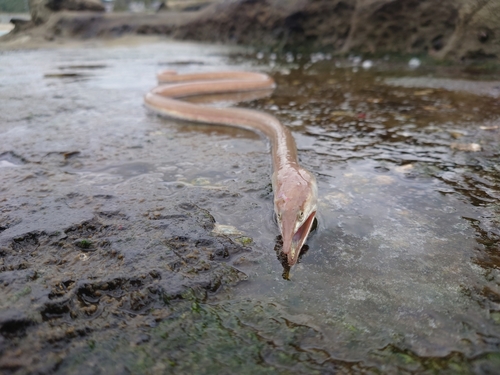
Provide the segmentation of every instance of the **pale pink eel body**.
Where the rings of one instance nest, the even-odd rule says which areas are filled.
[[[253,110],[237,108],[217,108],[186,102],[178,99],[187,97],[226,93],[238,93],[275,88],[274,82],[268,75],[251,72],[224,72],[185,74],[179,75],[171,71],[166,71],[158,74],[159,85],[145,96],[145,103],[147,107],[159,114],[174,118],[191,121],[239,127],[264,133],[271,140],[273,167],[272,181],[274,196],[274,208],[283,239],[283,251],[286,255],[290,266],[297,262],[300,251],[311,229],[317,209],[317,187],[314,175],[299,166],[295,141],[290,131],[273,116]]]

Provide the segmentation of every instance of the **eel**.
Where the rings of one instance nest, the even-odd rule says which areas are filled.
[[[272,182],[274,197],[274,210],[283,241],[282,251],[287,258],[288,265],[292,266],[297,263],[301,249],[310,233],[317,211],[317,184],[314,175],[299,165],[296,144],[291,132],[273,116],[259,111],[239,108],[220,108],[184,101],[183,98],[221,94],[233,94],[264,90],[271,90],[276,87],[272,78],[265,74],[253,72],[235,71],[178,74],[174,71],[168,70],[159,73],[157,77],[160,84],[145,95],[144,100],[146,107],[160,115],[188,121],[237,127],[251,130],[266,135],[271,142],[273,171]]]

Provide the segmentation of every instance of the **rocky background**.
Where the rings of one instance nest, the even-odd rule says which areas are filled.
[[[105,8],[99,0],[29,0],[31,22],[14,22],[16,27],[12,33],[2,39],[12,41],[21,34],[49,40],[68,37],[87,38],[110,36],[118,36],[129,33],[140,34],[161,34],[176,38],[252,45],[277,51],[288,50],[319,50],[342,53],[353,52],[375,54],[396,53],[429,55],[439,59],[463,60],[496,59],[500,56],[500,0],[286,0],[237,0],[198,2],[196,7],[188,3],[182,12],[182,1],[158,2],[161,6],[159,11],[139,14],[123,13],[104,13]]]

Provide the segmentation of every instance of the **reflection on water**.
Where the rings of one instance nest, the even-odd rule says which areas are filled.
[[[63,74],[88,74],[87,80],[45,79],[43,89],[52,95],[29,98],[35,116],[19,115],[22,101],[14,100],[3,115],[14,125],[2,133],[5,140],[22,147],[18,140],[30,128],[65,152],[82,151],[82,160],[64,165],[66,173],[79,176],[81,186],[91,186],[125,196],[158,195],[159,199],[193,202],[209,211],[220,225],[230,225],[253,240],[251,254],[228,262],[248,274],[249,281],[213,296],[213,304],[204,306],[211,323],[222,325],[220,317],[252,321],[233,328],[240,338],[251,328],[256,347],[269,340],[257,335],[264,330],[274,339],[276,351],[283,350],[282,336],[295,354],[286,360],[306,363],[310,355],[318,361],[356,361],[364,365],[348,371],[420,371],[445,368],[480,372],[495,368],[499,350],[500,332],[499,181],[500,104],[494,94],[498,84],[476,82],[468,89],[468,75],[454,81],[444,67],[408,68],[406,64],[377,61],[366,70],[356,66],[359,62],[330,58],[298,59],[290,54],[269,61],[235,53],[229,60],[223,52],[175,43],[165,52],[153,45],[106,50],[82,49],[60,53],[59,60],[39,52],[36,70],[24,69],[10,79],[20,85],[29,85],[64,66]],[[309,238],[307,251],[290,273],[290,281],[282,278],[283,269],[274,250],[278,230],[272,218],[269,149],[261,138],[245,131],[220,127],[187,125],[150,115],[142,106],[142,95],[152,87],[154,71],[171,65],[182,71],[217,70],[226,68],[270,70],[279,86],[271,97],[243,104],[274,114],[295,132],[302,165],[318,176],[320,199],[317,230]],[[46,122],[48,104],[58,109],[58,114]],[[45,145],[37,144],[32,154],[43,154]],[[444,357],[445,364],[430,361],[427,357]],[[479,144],[478,152],[465,151],[470,144]],[[261,361],[272,357],[270,353],[260,354]],[[292,338],[298,327],[309,327]],[[222,344],[229,359],[232,349]],[[252,319],[245,311],[261,314]],[[442,76],[447,79],[435,82],[433,76]],[[70,123],[82,125],[69,131]],[[223,339],[214,333],[213,342]]]

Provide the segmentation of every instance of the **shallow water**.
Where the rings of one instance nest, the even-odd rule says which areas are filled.
[[[187,327],[163,320],[149,332],[140,366],[134,358],[129,368],[145,372],[192,371],[211,372],[245,365],[248,373],[379,372],[407,372],[493,373],[500,367],[500,263],[498,255],[499,183],[500,76],[490,71],[488,76],[474,76],[460,68],[424,64],[412,70],[404,60],[381,60],[364,70],[357,59],[336,59],[321,54],[309,57],[261,55],[215,46],[165,42],[124,45],[93,44],[66,49],[7,52],[0,53],[0,123],[2,179],[24,181],[15,166],[54,159],[54,170],[44,170],[46,180],[56,175],[58,182],[49,187],[11,184],[4,188],[10,202],[37,193],[40,199],[78,191],[117,195],[134,203],[146,197],[162,202],[191,202],[208,211],[218,224],[233,227],[239,232],[229,237],[251,237],[252,251],[229,259],[227,264],[245,273],[249,278],[233,287],[226,287],[183,314]],[[163,67],[183,72],[232,69],[251,69],[270,73],[279,85],[272,96],[241,105],[275,114],[296,136],[302,165],[318,177],[320,202],[318,226],[307,243],[308,248],[288,280],[282,278],[283,268],[274,251],[278,231],[272,216],[271,167],[268,143],[257,135],[242,130],[177,122],[149,114],[142,105],[142,96],[155,84],[154,73]],[[129,350],[126,343],[100,347],[104,370]],[[33,217],[4,230],[2,235],[39,227],[40,212],[32,212]],[[169,364],[153,354],[178,334],[179,350],[169,349]],[[58,368],[69,372],[73,360],[70,354]],[[196,368],[209,358],[216,356],[215,366]]]

